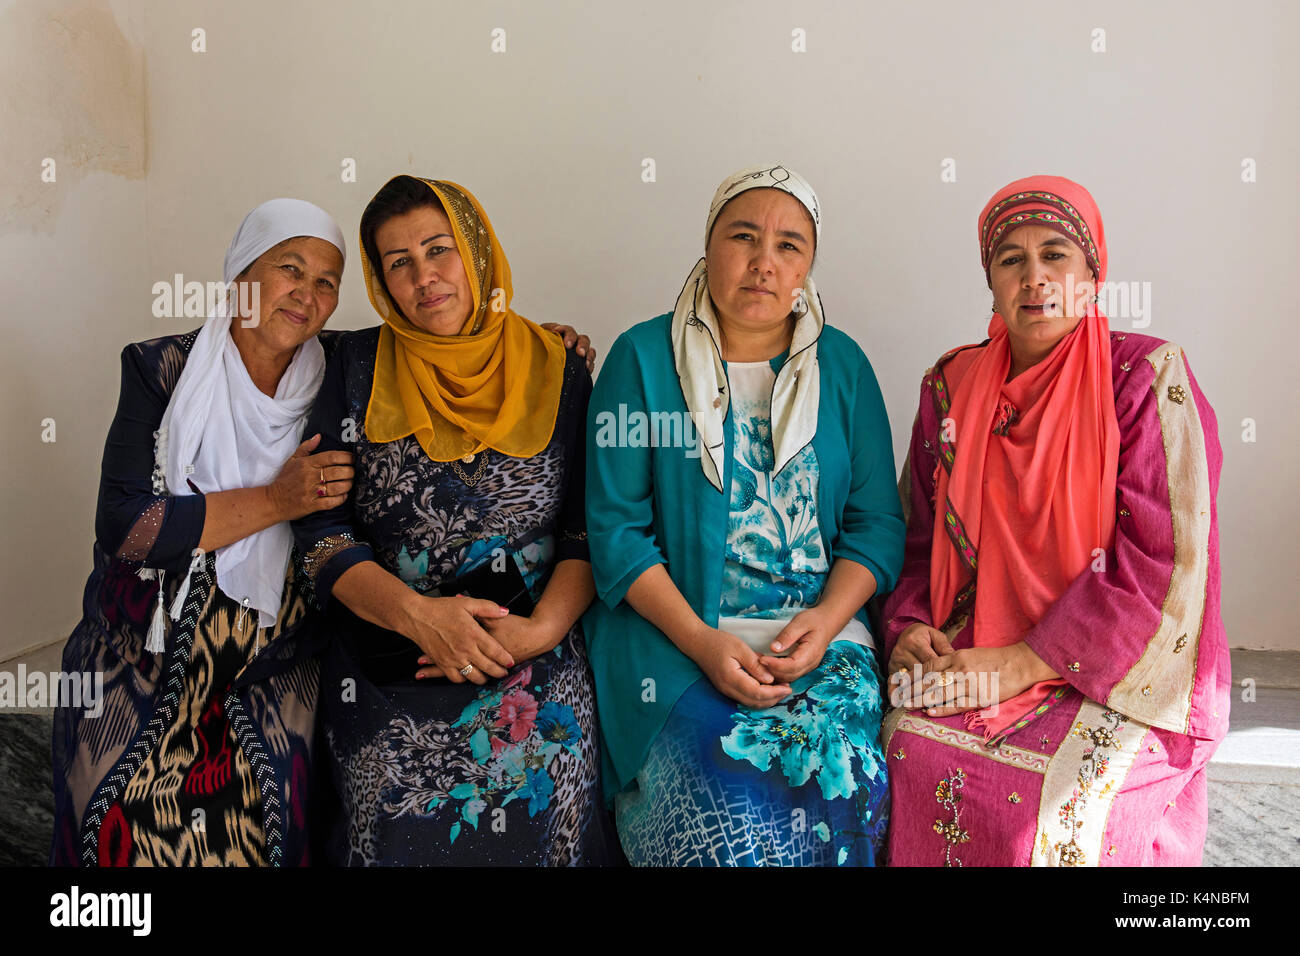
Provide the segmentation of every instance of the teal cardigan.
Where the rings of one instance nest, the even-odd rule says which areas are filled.
[[[636,421],[635,413],[671,413],[678,422],[690,420],[671,354],[669,313],[634,326],[616,340],[595,383],[589,409],[586,464],[587,530],[598,599],[584,616],[583,624],[595,680],[599,721],[604,744],[606,794],[608,798],[632,784],[654,740],[681,694],[703,675],[695,663],[624,600],[628,588],[648,567],[663,563],[689,605],[710,627],[718,624],[729,498],[706,481],[698,456],[700,448],[646,447],[634,430],[629,441],[610,445],[611,421]],[[860,347],[847,334],[825,326],[817,344],[821,384],[817,428],[813,443],[819,470],[818,518],[827,555],[861,563],[874,574],[881,595],[892,589],[901,568],[905,527],[898,493],[889,422],[875,374]],[[723,486],[730,488],[732,464],[732,428],[727,418]],[[778,370],[785,357],[772,360]]]

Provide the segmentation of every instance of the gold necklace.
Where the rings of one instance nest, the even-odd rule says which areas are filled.
[[[459,461],[454,459],[450,463],[454,472],[468,487],[474,487],[481,479],[484,473],[486,464],[486,452],[479,459],[478,465],[473,475],[467,475],[461,467],[462,461],[468,464],[472,463],[477,455],[469,454],[462,457]]]

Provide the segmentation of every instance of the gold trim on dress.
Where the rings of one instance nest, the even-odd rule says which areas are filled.
[[[1158,626],[1140,658],[1111,691],[1106,702],[1111,708],[1152,725],[1184,734],[1188,731],[1209,572],[1210,486],[1205,438],[1195,402],[1177,402],[1176,394],[1190,395],[1190,381],[1180,347],[1164,344],[1145,357],[1156,373],[1153,385],[1165,453],[1174,549],[1172,570]],[[1175,656],[1192,639],[1192,653]]]

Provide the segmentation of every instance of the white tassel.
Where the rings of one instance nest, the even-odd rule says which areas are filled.
[[[164,585],[163,584],[164,572],[160,569],[156,572],[159,583],[158,596],[158,602],[148,630],[145,650],[150,653],[162,653],[165,648],[165,630],[163,600]]]
[[[137,572],[137,575],[141,580],[148,581],[156,579],[156,573],[154,569],[146,567],[141,567]]]
[[[251,601],[251,597],[246,596],[243,600],[239,614],[236,623],[236,629],[242,631],[244,619],[248,612]]]
[[[173,620],[179,620],[185,600],[189,592],[192,575],[204,565],[204,553],[200,548],[195,548],[189,569],[182,583],[172,604],[170,615]]]

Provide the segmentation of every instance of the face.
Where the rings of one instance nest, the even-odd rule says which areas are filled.
[[[765,331],[786,320],[811,267],[814,250],[814,233],[811,218],[799,200],[779,189],[750,189],[726,204],[716,219],[706,249],[709,292],[720,318],[734,331]]]
[[[391,297],[408,320],[418,328],[437,335],[452,336],[461,332],[474,308],[473,293],[447,217],[439,207],[421,207],[386,221],[376,229],[375,241],[380,257],[379,269]]]
[[[1026,225],[1012,230],[994,253],[989,269],[995,309],[1004,319],[1013,342],[1033,352],[1049,350],[1078,325],[1095,290],[1095,279],[1080,247],[1057,232],[1044,226]]]
[[[261,255],[237,281],[256,282],[260,304],[260,321],[252,327],[245,327],[246,318],[232,320],[232,336],[250,338],[277,354],[292,351],[318,333],[337,306],[343,263],[342,253],[331,243],[315,237],[296,237],[280,243]]]

